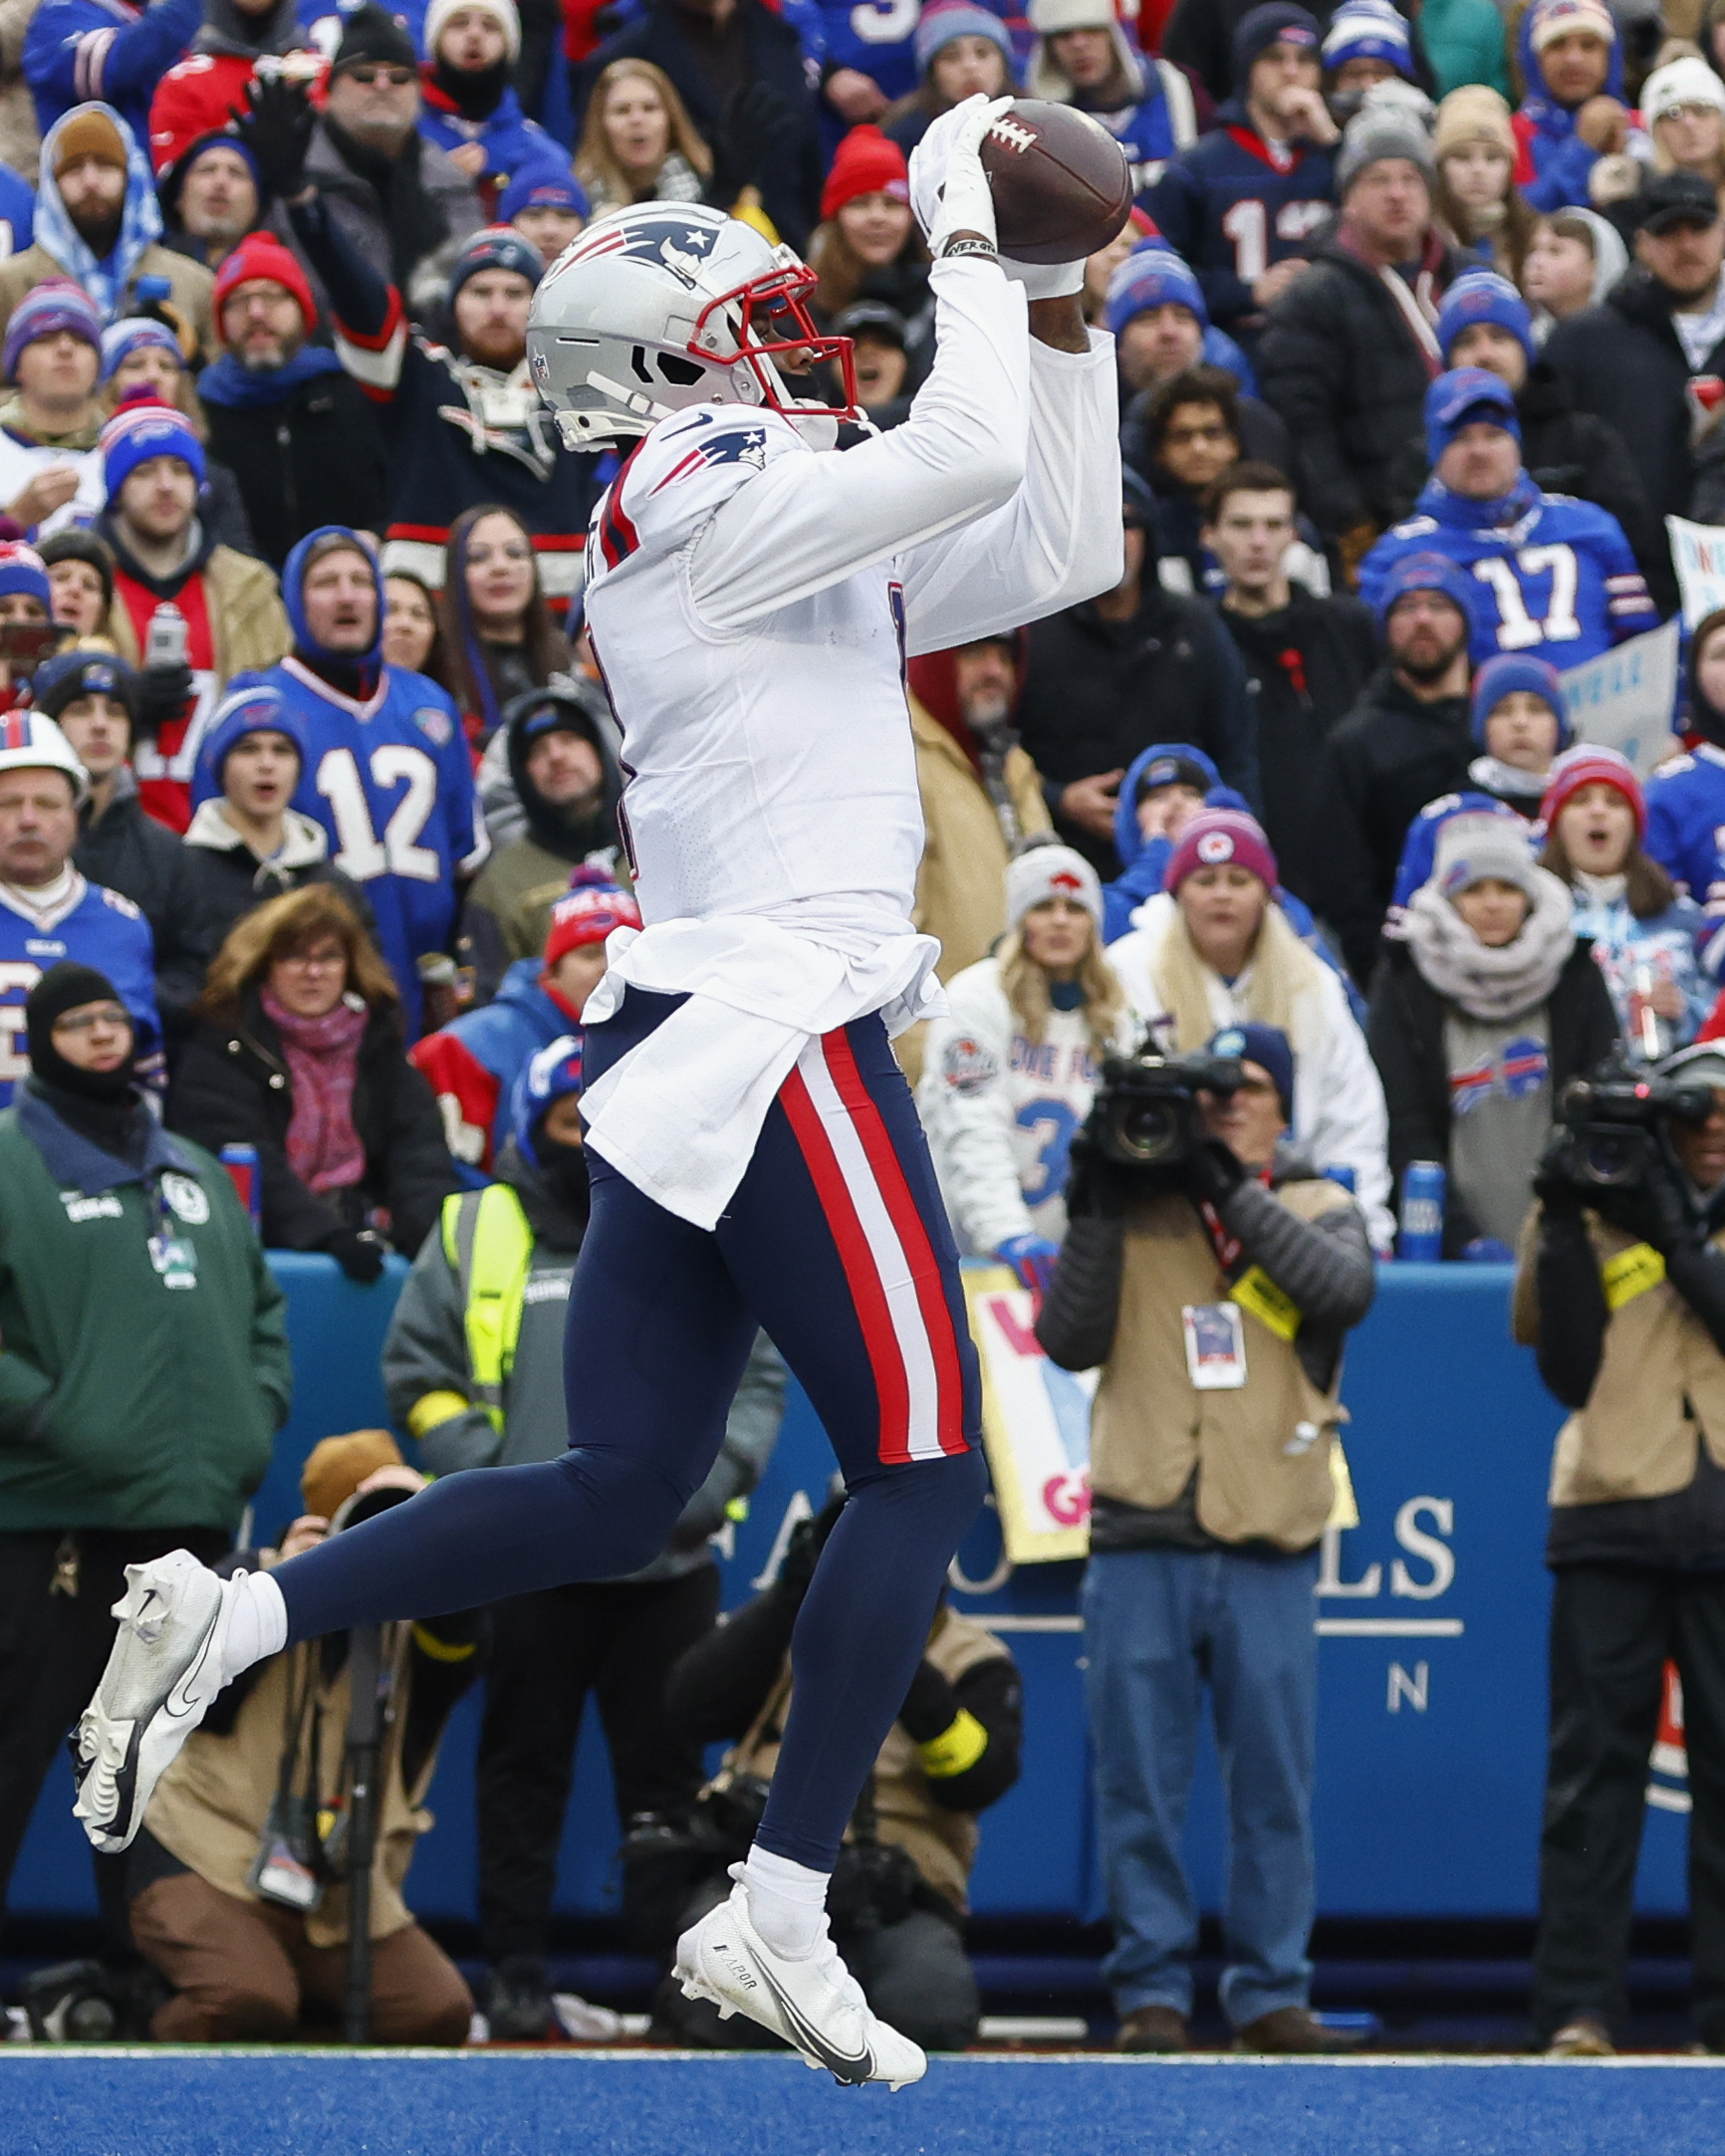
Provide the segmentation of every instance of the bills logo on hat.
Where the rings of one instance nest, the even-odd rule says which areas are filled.
[[[1236,850],[1233,835],[1224,831],[1211,831],[1201,835],[1196,843],[1196,849],[1199,859],[1206,865],[1214,866],[1232,859]]]
[[[1084,886],[1082,880],[1070,871],[1060,871],[1050,876],[1049,885],[1052,890],[1068,893],[1077,896],[1083,893]]]
[[[1210,1053],[1221,1058],[1241,1058],[1246,1054],[1247,1044],[1244,1034],[1237,1029],[1231,1029],[1217,1034],[1210,1044]]]

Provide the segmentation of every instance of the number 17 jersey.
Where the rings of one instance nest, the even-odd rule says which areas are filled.
[[[454,705],[444,690],[422,675],[384,666],[372,697],[361,702],[340,693],[291,656],[261,675],[294,707],[306,730],[307,755],[292,806],[315,819],[329,835],[332,863],[364,886],[376,918],[379,944],[400,989],[411,1039],[419,1032],[421,997],[416,961],[424,954],[449,950],[458,906],[456,881],[475,872],[489,853],[467,743]]]

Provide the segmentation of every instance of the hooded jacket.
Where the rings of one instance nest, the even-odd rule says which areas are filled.
[[[0,340],[16,305],[26,292],[51,278],[70,277],[85,288],[109,322],[138,311],[133,299],[139,277],[162,277],[168,282],[170,303],[190,324],[206,353],[213,349],[212,276],[208,270],[160,244],[161,222],[152,175],[141,147],[142,121],[134,139],[126,135],[122,116],[107,106],[76,107],[76,111],[96,110],[121,122],[127,155],[126,191],[120,234],[110,255],[100,263],[72,222],[53,174],[55,147],[67,114],[49,127],[43,146],[43,178],[38,192],[33,245],[0,265]],[[98,0],[53,0],[37,20],[61,7],[102,10]],[[178,6],[180,0],[164,0],[147,18],[151,22]]]
[[[1513,182],[1533,208],[1546,213],[1589,202],[1589,178],[1600,155],[1576,131],[1576,110],[1562,105],[1548,94],[1540,62],[1532,43],[1534,9],[1530,4],[1521,17],[1518,42],[1519,69],[1529,93],[1511,119],[1520,151]],[[1621,31],[1609,46],[1606,79],[1602,93],[1628,105],[1624,89],[1623,42]]]
[[[1061,837],[1094,862],[1106,879],[1119,870],[1112,844],[1059,819],[1058,800],[1065,786],[1078,779],[1125,768],[1153,738],[1175,738],[1205,749],[1223,780],[1257,806],[1259,778],[1253,722],[1238,654],[1209,604],[1162,590],[1147,563],[1137,608],[1125,621],[1106,621],[1091,600],[1038,621],[1028,632],[1030,654],[1017,714],[1025,748],[1038,767]]]
[[[578,705],[579,730],[599,758],[602,776],[599,800],[585,816],[574,820],[545,800],[527,774],[527,722],[547,699],[542,690],[512,706],[502,739],[509,780],[509,805],[525,820],[525,829],[498,846],[469,891],[462,928],[482,996],[495,994],[508,966],[542,954],[552,906],[568,887],[571,868],[596,855],[611,855],[619,843],[617,809],[624,781],[616,756],[616,730],[602,693],[574,676],[558,686],[564,701]],[[491,798],[486,801],[488,819],[494,814]],[[495,764],[495,743],[486,768]]]
[[[268,859],[258,856],[226,817],[220,800],[210,799],[200,803],[178,847],[198,918],[203,964],[207,967],[238,920],[271,899],[315,882],[330,884],[352,908],[370,936],[376,936],[374,915],[362,887],[331,863],[325,830],[311,818],[293,809],[286,810],[283,847]]]
[[[263,1189],[261,1234],[266,1247],[316,1251],[340,1230],[356,1228],[374,1207],[388,1213],[387,1239],[401,1253],[414,1256],[435,1221],[442,1199],[460,1185],[443,1138],[441,1120],[427,1081],[406,1060],[400,1015],[393,1005],[373,1008],[360,1045],[351,1116],[366,1153],[366,1171],[356,1188],[327,1196],[310,1190],[288,1165],[287,1140],[293,1113],[293,1085],[279,1034],[254,989],[247,989],[231,1022],[203,1021],[190,1036],[169,1093],[166,1122],[218,1154],[225,1143],[250,1143],[258,1148]]]
[[[1215,123],[1212,103],[1174,62],[1150,58],[1135,49],[1116,20],[1111,29],[1112,42],[1127,94],[1122,102],[1104,106],[1090,92],[1077,91],[1054,57],[1049,36],[1040,36],[1032,54],[1026,78],[1029,97],[1073,106],[1097,119],[1118,141],[1129,165],[1133,195],[1139,195],[1157,181],[1170,157],[1189,148],[1199,137],[1201,127]]]
[[[1623,441],[1655,516],[1689,516],[1697,478],[1686,392],[1692,371],[1673,324],[1671,295],[1639,266],[1623,276],[1601,303],[1557,325],[1543,353],[1574,404],[1609,423]],[[1725,342],[1723,338],[1696,372],[1725,372]]]
[[[1366,523],[1383,530],[1397,513],[1393,468],[1407,438],[1422,427],[1425,394],[1440,367],[1434,336],[1429,351],[1415,335],[1384,277],[1351,251],[1338,231],[1313,250],[1312,267],[1272,307],[1255,355],[1262,392],[1286,423],[1294,440],[1300,500],[1326,539],[1337,539]],[[1433,304],[1457,276],[1478,262],[1428,233],[1426,266]]]
[[[513,1091],[517,1076],[533,1055],[566,1035],[580,1036],[579,1016],[546,985],[542,959],[528,956],[511,963],[492,1001],[415,1042],[408,1057],[433,1087],[451,1155],[464,1166],[491,1174],[514,1132]]]
[[[1206,797],[1222,783],[1213,761],[1203,751],[1182,743],[1155,743],[1142,750],[1128,766],[1118,788],[1113,819],[1114,848],[1122,867],[1119,876],[1104,886],[1104,942],[1110,945],[1128,932],[1136,907],[1161,892],[1174,843],[1164,836],[1145,839],[1139,827],[1137,793],[1143,772],[1160,757],[1177,756],[1197,764],[1208,779]]]

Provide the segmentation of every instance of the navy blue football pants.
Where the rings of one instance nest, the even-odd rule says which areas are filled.
[[[655,1204],[593,1153],[592,1214],[572,1287],[565,1366],[571,1449],[555,1462],[466,1472],[276,1569],[295,1640],[367,1622],[433,1615],[575,1580],[620,1577],[650,1562],[710,1469],[757,1325],[766,1329],[805,1388],[834,1445],[851,1497],[822,1555],[794,1631],[794,1699],[759,1842],[772,1853],[830,1870],[858,1796],[918,1666],[947,1564],[979,1505],[987,1481],[979,1447],[979,1376],[962,1305],[957,1256],[914,1107],[877,1016],[812,1041],[773,1103],[749,1167],[715,1231],[700,1230]],[[585,1035],[589,1083],[661,1022],[679,1000],[630,990],[617,1016]]]

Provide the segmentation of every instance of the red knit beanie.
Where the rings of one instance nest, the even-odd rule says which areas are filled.
[[[573,888],[553,904],[544,956],[544,968],[549,973],[570,950],[604,941],[618,927],[641,928],[641,916],[633,897],[610,883]]]
[[[1635,818],[1637,842],[1645,839],[1647,816],[1644,792],[1631,766],[1618,751],[1585,743],[1565,752],[1552,764],[1546,792],[1540,804],[1540,820],[1550,833],[1566,805],[1581,789],[1596,783],[1615,789],[1631,807]]]
[[[827,178],[821,202],[821,219],[829,222],[843,206],[861,196],[882,191],[901,203],[909,200],[908,170],[903,151],[874,124],[862,124],[852,128],[840,143]]]
[[[264,231],[251,232],[224,260],[214,280],[213,310],[219,336],[222,310],[236,288],[250,281],[267,279],[282,285],[299,304],[308,338],[317,330],[318,314],[309,279],[297,257],[277,239]]]

